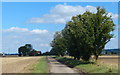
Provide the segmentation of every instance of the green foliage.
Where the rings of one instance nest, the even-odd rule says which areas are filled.
[[[74,59],[78,59],[79,60],[80,58],[86,61],[88,61],[93,53],[93,55],[95,55],[97,61],[98,57],[104,48],[105,46],[110,40],[113,36],[113,34],[111,34],[111,31],[115,30],[114,29],[115,24],[114,24],[112,19],[110,15],[109,17],[108,14],[105,10],[104,8],[97,7],[97,11],[98,12],[94,13],[87,11],[81,15],[82,14],[75,16],[73,16],[71,20],[71,21],[68,22],[65,27],[60,33],[59,31],[60,35],[57,35],[57,39],[56,36],[53,41],[52,46],[53,48],[51,49],[59,55],[59,53],[63,50],[62,47],[67,51],[69,55],[74,57]],[[64,38],[64,42],[63,40]]]
[[[95,38],[93,43],[93,47],[92,50],[94,51],[92,51],[95,56],[96,56],[96,61],[101,52],[104,48],[105,46],[110,40],[113,36],[113,34],[109,33],[114,30],[115,23],[114,25],[112,18],[111,20],[111,15],[110,17],[106,16],[109,14],[107,13],[106,13],[105,9],[100,9],[100,7],[97,8],[97,13],[95,14],[93,14],[93,18],[91,19],[93,23],[94,33],[94,38]]]
[[[29,51],[33,50],[33,48],[31,44],[25,44],[25,46]]]
[[[54,39],[51,44],[52,48],[53,49],[49,52],[52,54],[60,56],[64,56],[65,54],[66,48],[65,44],[65,40],[62,35],[61,32],[56,32],[54,36]]]
[[[19,56],[23,56],[21,55],[25,56],[29,56],[27,55],[32,56],[37,56],[41,54],[41,52],[40,51],[36,51],[35,48],[34,50],[31,44],[24,44],[26,45],[22,46],[19,48],[18,49]]]
[[[23,55],[24,56],[28,55],[29,51],[26,46],[22,46],[18,49],[19,55],[19,56]]]

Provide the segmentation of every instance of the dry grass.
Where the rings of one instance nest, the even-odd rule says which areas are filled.
[[[99,56],[98,62],[100,63],[98,64],[103,64],[108,66],[117,67],[118,67],[118,55],[101,55],[103,56]],[[68,56],[64,56],[68,58],[72,58],[74,57]],[[91,59],[92,61],[94,57],[92,55]]]
[[[109,66],[118,68],[118,56],[116,55],[117,56],[112,56],[108,55],[110,56],[100,56],[98,60],[99,63],[102,64]]]

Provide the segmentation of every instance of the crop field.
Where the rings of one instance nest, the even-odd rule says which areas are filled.
[[[37,63],[35,62],[39,62],[37,61],[42,57],[3,57],[1,58],[2,62],[2,73],[28,73],[27,68],[27,67],[32,66],[30,65]]]
[[[1,62],[0,66],[2,70],[2,73],[32,73],[30,72],[35,73],[39,73],[37,72],[44,73],[48,73],[48,68],[47,70],[48,66],[50,68],[52,68],[47,65],[47,64],[46,60],[44,56],[40,56],[28,57],[23,57],[11,56],[7,56],[5,57],[0,57],[0,64]],[[106,55],[108,56],[100,56],[98,60],[99,64],[103,66],[105,65],[105,66],[117,68],[118,66],[118,56],[112,56],[108,55],[110,56]],[[83,65],[78,66],[80,65],[77,66],[83,68],[84,68],[88,67],[89,69],[91,65],[87,64],[89,65],[86,65],[86,67]],[[67,56],[65,57],[69,58],[71,57]],[[93,65],[93,67],[94,67],[98,68],[97,67]],[[51,67],[53,68],[55,67],[53,66]]]
[[[117,60],[120,60],[118,57],[119,56],[112,56],[108,55],[110,56],[100,56],[98,60],[99,61],[103,64],[114,66],[117,66],[118,68],[118,63],[119,61]]]
[[[114,67],[118,67],[118,65],[120,58],[118,58],[118,55],[101,55],[103,56],[99,56],[98,63],[102,65],[105,65]],[[66,56],[66,57],[71,58],[73,57]]]
[[[102,55],[101,57],[100,55],[98,61],[105,64],[108,64],[111,65],[109,64],[118,65],[118,60],[120,60],[120,58],[118,58],[118,55]],[[66,56],[65,57],[71,58],[73,57]]]

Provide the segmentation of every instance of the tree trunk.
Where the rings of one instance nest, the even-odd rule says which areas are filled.
[[[78,55],[77,60],[80,60],[80,56],[79,57]]]
[[[98,59],[98,55],[95,55],[95,59],[97,62]]]
[[[76,60],[76,57],[74,55],[74,60]]]

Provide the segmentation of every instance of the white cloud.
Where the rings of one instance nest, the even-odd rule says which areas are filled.
[[[29,30],[25,28],[14,27],[12,27],[3,31],[10,32],[25,32]]]
[[[8,29],[3,29],[2,32],[3,35],[2,36],[3,40],[2,38],[2,51],[6,53],[15,53],[19,52],[17,51],[19,47],[24,45],[27,44],[32,44],[34,49],[40,50],[40,51],[44,52],[49,50],[50,49],[50,45],[49,44],[52,40],[53,36],[53,32],[49,31],[44,29],[45,30],[35,29],[31,30],[24,28],[14,27],[12,27]],[[24,31],[19,32],[17,31],[22,30]]]
[[[76,6],[64,5],[58,4],[60,5],[56,5],[50,12],[50,13],[62,16],[63,17],[70,17],[78,14],[82,14],[87,10],[92,12],[96,12],[96,7],[90,6],[83,7],[81,6]]]
[[[2,31],[7,32],[14,32],[19,33],[17,32],[22,33],[30,33],[28,34],[32,33],[33,34],[37,34],[48,33],[48,30],[44,30],[46,29],[42,30],[38,29],[29,30],[26,28],[13,27],[12,27],[8,29],[5,29]]]
[[[111,40],[114,40],[116,38],[111,38]]]
[[[89,11],[95,13],[97,12],[96,7],[88,5],[84,7],[80,6],[73,6],[65,4],[61,5],[63,4],[59,4],[57,5],[51,9],[49,13],[47,14],[45,14],[41,17],[34,17],[29,20],[28,19],[28,23],[43,23],[58,24],[64,24],[71,19],[71,17],[75,15],[82,14],[86,11]],[[112,18],[116,18],[119,16],[116,14],[109,13],[109,15],[112,15]]]
[[[47,30],[43,30],[35,29],[31,31],[30,32],[38,34],[44,33],[48,33],[48,31]]]
[[[114,14],[110,12],[109,14],[108,12],[108,16],[112,16],[113,19],[117,19],[118,18],[118,14]]]

